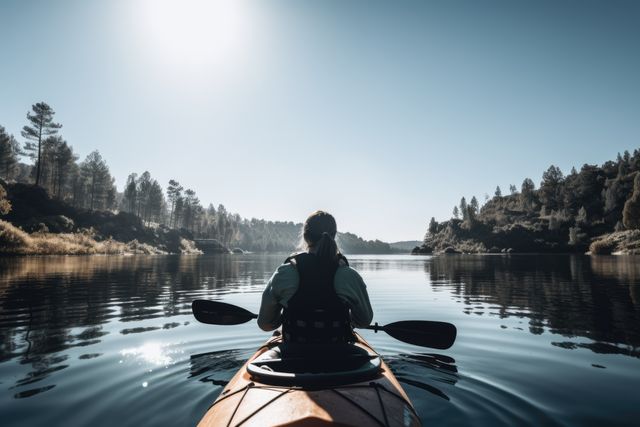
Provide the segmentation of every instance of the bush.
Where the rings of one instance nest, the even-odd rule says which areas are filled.
[[[0,253],[11,254],[27,253],[32,246],[32,239],[27,233],[14,226],[8,222],[0,220]]]
[[[11,203],[6,199],[7,195],[7,193],[2,183],[0,183],[0,215],[5,215],[10,212],[11,208]]]
[[[616,245],[615,241],[606,239],[599,240],[593,241],[589,247],[589,251],[590,251],[592,255],[610,255],[615,249],[617,245]]]

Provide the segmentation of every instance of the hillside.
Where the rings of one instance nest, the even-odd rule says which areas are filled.
[[[92,210],[75,207],[61,200],[50,197],[44,188],[28,184],[17,183],[7,184],[0,180],[0,189],[6,187],[6,200],[11,206],[0,222],[0,254],[74,254],[141,253],[152,254],[175,253],[199,253],[192,241],[196,238],[207,238],[211,236],[201,231],[195,233],[184,228],[171,228],[163,224],[144,221],[136,215],[122,211],[115,213],[109,210]],[[226,244],[219,247],[218,251],[225,252],[235,247],[254,252],[295,252],[300,242],[301,223],[241,219],[238,215],[232,215],[232,221],[223,222],[225,226],[234,225],[234,231]],[[394,252],[387,242],[367,241],[351,233],[339,233],[337,239],[341,249],[348,254],[381,254]]]
[[[162,226],[148,227],[137,217],[126,212],[96,211],[76,208],[66,203],[49,197],[43,188],[25,184],[8,184],[0,182],[0,186],[6,186],[7,199],[11,206],[9,212],[3,216],[0,226],[0,254],[83,254],[106,253],[140,253],[151,254],[174,253],[200,253],[194,247],[191,234],[183,230],[173,230]]]
[[[557,166],[552,166],[543,173],[541,185],[537,190],[531,178],[525,179],[519,192],[512,185],[511,194],[504,196],[498,186],[493,197],[480,207],[474,196],[468,204],[463,197],[459,206],[454,207],[454,218],[440,223],[432,219],[423,244],[413,253],[452,252],[485,253],[512,252],[640,253],[640,150],[635,150],[633,154],[626,152],[614,161],[608,161],[599,166],[585,164],[580,171],[574,169],[565,177]]]

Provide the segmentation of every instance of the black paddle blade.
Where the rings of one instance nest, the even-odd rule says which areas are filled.
[[[258,316],[243,308],[222,302],[206,300],[194,300],[192,304],[192,310],[195,317],[198,321],[206,324],[227,325],[233,325],[245,323],[258,317]]]
[[[440,349],[447,349],[451,347],[455,341],[457,333],[456,327],[452,324],[444,322],[430,321],[421,321],[412,320],[408,321],[402,321],[391,323],[380,328],[393,337],[399,340],[407,343],[425,347]]]

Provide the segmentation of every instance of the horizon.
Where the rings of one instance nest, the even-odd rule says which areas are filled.
[[[174,3],[141,1],[133,2],[76,2],[45,3],[3,2],[0,11],[8,23],[0,29],[0,46],[6,57],[0,75],[3,86],[0,123],[21,142],[20,132],[32,103],[44,101],[53,107],[63,135],[83,160],[93,150],[101,151],[122,193],[128,174],[149,171],[165,189],[170,178],[195,191],[204,204],[221,204],[244,217],[300,223],[315,209],[333,212],[340,231],[389,242],[423,239],[430,218],[449,219],[461,197],[493,195],[497,184],[506,195],[509,186],[530,177],[538,187],[543,172],[553,163],[565,173],[586,163],[599,165],[621,153],[638,147],[637,97],[640,93],[640,58],[638,52],[640,5],[628,2],[581,4],[579,10],[566,1],[525,4],[462,2],[465,6],[431,3],[405,9],[378,2],[300,4],[284,1],[266,4],[244,1],[208,3],[196,0]]]

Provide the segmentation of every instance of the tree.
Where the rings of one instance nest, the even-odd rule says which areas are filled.
[[[35,184],[40,185],[41,170],[42,164],[42,143],[45,138],[56,134],[63,125],[53,122],[54,111],[47,103],[42,102],[32,105],[32,112],[27,112],[27,119],[31,125],[24,125],[21,135],[29,141],[25,142],[24,151],[30,153],[30,157],[35,160],[36,166],[36,175]]]
[[[81,166],[82,175],[85,176],[89,198],[89,209],[92,210],[97,207],[103,207],[109,187],[112,183],[108,167],[97,150],[89,154]]]
[[[561,186],[564,181],[564,177],[561,171],[557,166],[552,165],[543,173],[539,193],[541,201],[548,209],[558,209],[562,200],[561,195]]]
[[[501,186],[497,186],[494,194],[496,198],[497,197],[498,198],[502,197],[502,193],[500,187]]]
[[[576,224],[579,225],[586,225],[588,222],[588,217],[587,212],[584,206],[582,206],[579,211],[577,216],[576,217]]]
[[[457,206],[454,206],[453,211],[453,216],[456,220],[457,219],[459,218],[459,210]]]
[[[515,195],[517,192],[517,187],[515,185],[511,184],[510,185],[510,193],[511,195]]]
[[[437,233],[438,225],[439,225],[437,221],[436,221],[434,217],[432,217],[429,223],[428,230],[429,234],[432,235],[436,234]]]
[[[13,136],[7,133],[4,127],[0,126],[0,174],[7,180],[8,180],[14,167],[18,162],[18,157],[20,153],[19,145]]]
[[[169,226],[171,227],[172,222],[172,218],[174,218],[175,209],[177,200],[181,197],[181,195],[183,188],[176,180],[171,179],[167,188],[167,196],[171,205],[170,206]],[[174,220],[174,227],[175,225],[175,218]]]
[[[82,168],[74,163],[72,166],[73,171],[70,175],[70,185],[71,201],[73,206],[78,207],[85,207],[86,196],[87,180],[83,173]]]
[[[521,189],[520,199],[521,205],[524,209],[529,209],[533,206],[535,185],[530,178],[525,178],[522,184]]]
[[[634,183],[634,187],[633,192],[631,196],[626,202],[624,206],[623,213],[623,225],[628,229],[640,229],[640,173],[637,172],[635,178]]]
[[[474,217],[478,214],[479,210],[479,204],[477,198],[474,196],[472,196],[472,198],[468,206],[469,210],[473,215]]]
[[[137,183],[136,185],[137,177],[137,173],[132,173],[128,176],[127,181],[123,195],[123,210],[134,214],[136,213],[137,199]]]
[[[147,212],[148,210],[149,219],[153,219],[160,223],[163,216],[162,214],[163,208],[165,202],[163,193],[162,188],[158,182],[155,179],[151,183],[150,191],[149,189]]]
[[[136,213],[143,221],[147,221],[147,212],[150,193],[152,185],[152,181],[150,173],[146,171],[141,174],[137,182],[137,206]]]
[[[184,196],[180,196],[176,199],[175,203],[174,212],[174,228],[179,228],[182,217],[184,205]]]
[[[462,214],[462,219],[465,220],[466,220],[468,215],[467,214],[468,210],[467,207],[467,203],[465,197],[462,197],[460,203],[460,211]]]
[[[193,230],[193,224],[200,214],[201,208],[199,199],[195,196],[196,192],[191,189],[186,189],[185,194],[183,220],[184,227],[188,230]]]
[[[62,140],[56,147],[52,157],[53,159],[53,169],[52,173],[53,179],[53,194],[59,199],[63,199],[66,185],[67,186],[70,175],[74,168],[77,157],[73,152],[72,147],[68,145],[66,141]]]

